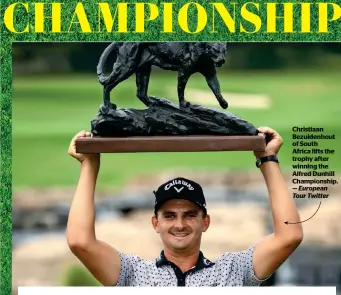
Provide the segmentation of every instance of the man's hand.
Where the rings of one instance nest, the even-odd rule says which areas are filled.
[[[257,129],[259,132],[259,136],[263,136],[267,135],[270,139],[270,140],[266,146],[265,151],[260,152],[255,150],[254,155],[258,158],[260,158],[266,156],[273,155],[277,155],[278,152],[283,143],[283,140],[279,134],[274,130],[268,127],[260,127]]]
[[[79,161],[81,163],[86,159],[95,160],[96,162],[99,161],[100,157],[100,154],[85,154],[77,153],[76,150],[76,141],[78,138],[87,137],[92,137],[92,134],[83,130],[75,135],[72,139],[69,146],[68,150],[68,154]]]

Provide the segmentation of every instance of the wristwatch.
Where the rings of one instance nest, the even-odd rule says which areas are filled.
[[[266,162],[271,161],[278,163],[279,163],[279,159],[278,159],[277,155],[269,155],[271,156],[260,157],[262,158],[257,158],[256,163],[256,167],[259,168],[262,164]]]

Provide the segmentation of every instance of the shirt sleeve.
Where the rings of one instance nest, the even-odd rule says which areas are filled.
[[[114,286],[130,286],[134,277],[134,268],[133,266],[136,259],[135,255],[129,255],[118,252],[120,258],[120,262],[121,264],[119,276],[117,284]]]
[[[238,269],[242,272],[243,282],[243,286],[258,286],[263,282],[267,280],[271,275],[270,276],[266,278],[261,280],[256,277],[254,270],[253,259],[253,255],[255,248],[257,244],[255,244],[243,251],[237,252],[234,253],[235,256],[234,263],[238,265],[236,265],[236,269]]]

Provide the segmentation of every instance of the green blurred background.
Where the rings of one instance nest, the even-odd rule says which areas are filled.
[[[96,116],[102,101],[102,88],[97,79],[96,68],[99,56],[108,44],[101,43],[13,43],[13,188],[64,186],[75,186],[79,168],[67,154],[68,145],[74,134],[83,129],[90,130],[90,123]],[[247,120],[256,126],[270,126],[278,131],[286,141],[280,153],[282,169],[289,171],[291,167],[292,161],[291,130],[293,126],[303,126],[324,127],[326,133],[341,134],[341,106],[339,99],[341,92],[341,44],[286,44],[230,43],[228,47],[227,62],[217,73],[225,99],[229,101],[230,96],[240,94],[250,95],[251,102],[249,106],[241,106],[237,103],[230,103],[229,111]],[[104,154],[98,184],[100,188],[117,187],[133,175],[145,172],[146,166],[150,172],[179,167],[187,167],[209,170],[232,170],[254,169],[254,159],[252,153],[244,152],[215,152],[211,153],[188,153]],[[149,94],[177,101],[176,88],[177,76],[175,72],[165,71],[153,68],[149,89]],[[120,107],[145,108],[136,97],[135,77],[133,76],[120,84],[112,91],[111,98]],[[204,78],[197,74],[190,78],[186,89],[200,91],[207,96],[201,104],[220,108],[214,97],[209,91]],[[320,141],[320,147],[336,148],[341,145],[340,136],[334,141]],[[329,166],[339,172],[341,168],[341,158],[334,156]],[[257,105],[257,94],[266,97],[266,106]],[[187,99],[195,104],[195,97],[187,94]],[[255,98],[255,107],[252,106],[252,94]],[[109,59],[108,71],[112,66]]]

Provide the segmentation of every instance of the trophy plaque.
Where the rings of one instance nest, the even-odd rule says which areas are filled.
[[[223,42],[113,42],[103,51],[97,66],[97,73],[99,81],[103,88],[103,103],[100,107],[96,118],[91,121],[92,138],[81,138],[76,141],[76,151],[80,153],[166,152],[213,151],[264,151],[266,144],[266,139],[258,135],[258,131],[252,124],[230,112],[214,108],[208,108],[198,104],[193,104],[185,99],[185,88],[188,80],[192,74],[198,73],[202,74],[222,109],[228,109],[228,104],[221,94],[216,68],[222,66],[225,62],[227,44]],[[158,67],[164,70],[177,71],[177,92],[178,102],[176,103],[164,98],[149,95],[148,87],[152,66]],[[147,107],[141,110],[132,108],[118,108],[110,92],[120,83],[129,78],[134,73],[136,77],[136,97]],[[104,75],[105,66],[109,56],[114,60],[111,73]]]

